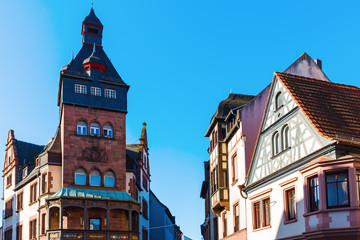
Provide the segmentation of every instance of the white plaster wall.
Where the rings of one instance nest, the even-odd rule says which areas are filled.
[[[271,93],[270,100],[267,107],[264,124],[263,129],[264,130],[266,129],[280,118],[285,115],[297,106],[295,102],[284,86],[280,81],[276,80],[274,83],[273,89]],[[275,112],[275,100],[276,94],[281,91],[282,92],[284,105],[283,107],[279,109]]]
[[[281,123],[276,125],[271,130],[260,136],[257,150],[255,155],[253,167],[249,180],[253,182],[263,178],[276,171],[306,156],[311,153],[330,143],[330,141],[320,136],[314,129],[301,111],[297,111],[292,117],[290,117]],[[289,144],[290,148],[276,156],[273,156],[272,145],[273,132],[278,131],[281,135],[282,128],[287,124],[289,127]]]
[[[304,182],[301,173],[297,171],[286,176],[279,180],[277,180],[262,187],[248,193],[249,198],[250,197],[269,189],[272,188],[272,190],[269,194],[270,198],[270,206],[271,228],[266,228],[258,230],[253,231],[253,218],[252,203],[256,202],[258,199],[251,200],[247,199],[247,216],[248,228],[247,232],[249,240],[254,239],[254,240],[263,239],[272,239],[283,238],[291,236],[301,235],[305,230],[305,220],[303,216],[304,212],[303,190],[303,186]],[[295,177],[299,178],[295,183],[296,208],[297,214],[297,221],[289,224],[284,224],[284,189],[286,186],[280,188],[279,184],[291,179]]]
[[[13,226],[12,231],[13,239],[15,239],[16,233],[16,216],[15,218],[16,210],[16,196],[14,191],[15,181],[15,168],[13,168],[9,173],[4,176],[3,181],[3,189],[4,193],[3,206],[3,218],[5,214],[5,205],[6,201],[12,197],[13,197],[13,216],[6,219],[3,219],[3,234],[5,233],[5,229],[10,226]],[[12,174],[11,186],[7,188],[6,187],[6,182],[7,184],[6,177]],[[14,227],[15,225],[15,229]],[[14,233],[15,231],[15,235]]]

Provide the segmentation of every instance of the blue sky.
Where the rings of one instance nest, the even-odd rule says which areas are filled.
[[[168,206],[184,234],[194,239],[200,239],[200,226],[204,218],[204,201],[199,198],[203,175],[203,162],[208,160],[207,150],[208,142],[204,135],[219,102],[227,97],[229,93],[257,94],[272,81],[273,71],[283,71],[304,52],[323,61],[323,69],[331,81],[359,86],[359,78],[355,71],[360,67],[359,1],[347,1],[340,5],[338,1],[249,1],[227,0],[223,1],[207,0],[156,0],[150,1],[138,0],[106,1],[94,1],[94,10],[104,25],[103,40],[104,49],[125,82],[131,86],[128,95],[127,136],[128,143],[135,143],[140,136],[142,122],[147,122],[148,138],[150,150],[151,188],[161,201]],[[56,104],[60,68],[70,62],[72,50],[75,54],[81,49],[81,25],[91,6],[91,1],[86,0],[70,1],[20,0],[2,1],[0,11],[1,32],[0,41],[0,107],[1,111],[0,126],[0,149],[5,150],[6,137],[9,129],[14,129],[18,139],[38,144],[46,144],[56,131],[59,110]]]

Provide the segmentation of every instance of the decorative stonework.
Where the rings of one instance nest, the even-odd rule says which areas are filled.
[[[104,148],[100,148],[97,146],[93,146],[89,147],[86,147],[82,152],[82,160],[88,161],[91,162],[107,162],[107,156],[106,152]]]

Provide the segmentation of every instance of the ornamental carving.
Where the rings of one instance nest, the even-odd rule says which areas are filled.
[[[100,148],[97,146],[93,146],[91,147],[86,147],[82,152],[82,159],[86,161],[93,162],[98,162],[102,161],[103,162],[107,162],[107,156],[106,152],[104,148]]]

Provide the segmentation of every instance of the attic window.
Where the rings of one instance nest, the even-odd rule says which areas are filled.
[[[275,110],[279,109],[282,105],[283,107],[284,102],[283,104],[283,99],[282,92],[278,92],[275,98]]]
[[[97,34],[98,35],[99,34],[99,30],[94,28],[88,27],[87,30],[89,33]]]
[[[23,170],[23,178],[25,178],[28,174],[28,169],[26,166]]]

